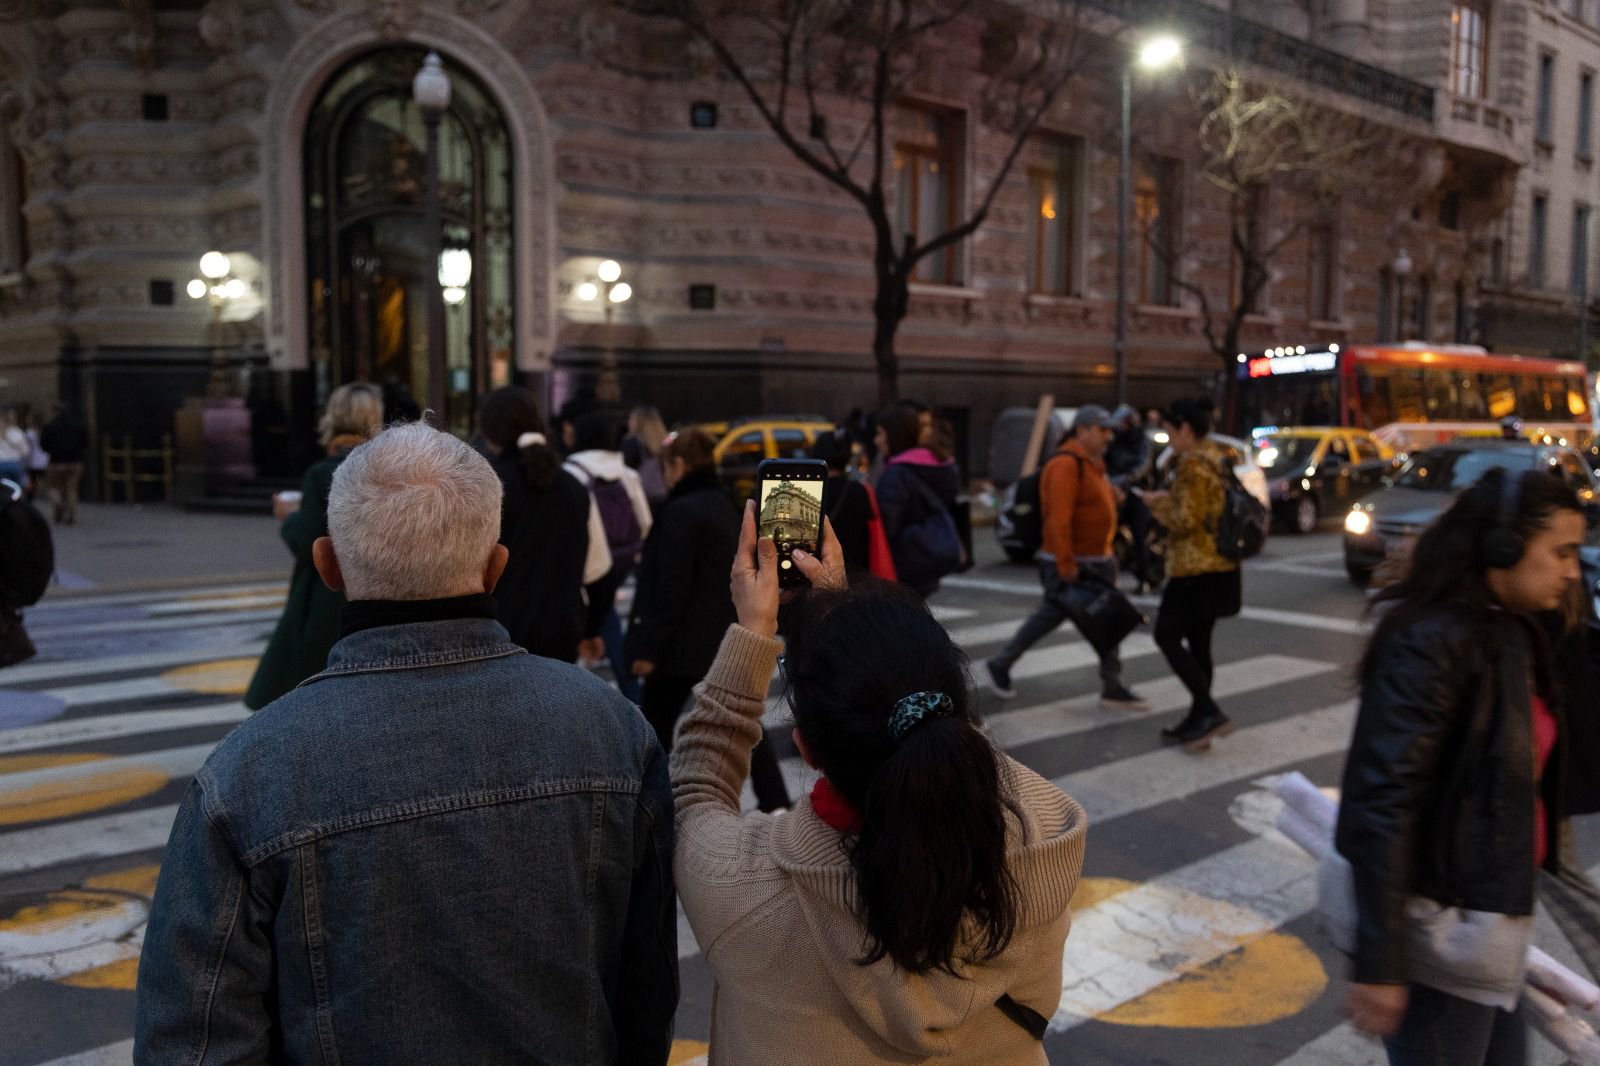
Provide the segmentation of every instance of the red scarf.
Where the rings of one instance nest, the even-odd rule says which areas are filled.
[[[862,822],[861,816],[844,796],[825,778],[820,778],[814,786],[810,794],[813,809],[821,821],[830,827],[843,833],[852,834],[859,832]]]

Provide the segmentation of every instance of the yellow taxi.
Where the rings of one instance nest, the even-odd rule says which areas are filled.
[[[831,432],[834,427],[832,422],[820,416],[769,416],[732,420],[713,451],[719,476],[738,499],[746,499],[753,493],[758,463],[769,458],[807,458],[812,444],[819,435]]]
[[[1342,427],[1265,427],[1253,431],[1253,458],[1266,476],[1273,514],[1285,526],[1301,534],[1314,531],[1323,517],[1342,515],[1358,499],[1382,486],[1383,478],[1394,472],[1396,452],[1366,430]]]

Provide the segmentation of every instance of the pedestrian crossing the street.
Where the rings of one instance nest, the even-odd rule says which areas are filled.
[[[1086,864],[1064,960],[1063,997],[1045,1042],[1052,1060],[1077,1064],[1209,1061],[1223,1052],[1237,1066],[1376,1062],[1371,1044],[1342,1025],[1337,1009],[1342,965],[1315,930],[1315,864],[1272,828],[1271,775],[1299,769],[1320,786],[1335,785],[1356,710],[1349,665],[1360,650],[1360,623],[1281,608],[1262,607],[1218,631],[1215,693],[1239,728],[1204,755],[1161,745],[1159,730],[1187,709],[1188,699],[1144,630],[1122,647],[1127,681],[1151,704],[1147,712],[1101,707],[1095,653],[1066,626],[1026,654],[1012,670],[1017,699],[979,698],[986,728],[997,745],[1076,797],[1091,816]],[[0,1066],[120,1066],[131,1060],[132,993],[147,911],[168,832],[185,784],[220,739],[249,714],[239,700],[283,599],[283,586],[255,583],[201,589],[52,599],[27,614],[41,657],[0,673],[0,1035]],[[1004,572],[998,577],[954,582],[936,598],[936,612],[976,666],[1009,638],[1030,606],[1020,595],[997,594],[995,584],[1025,585]],[[711,983],[688,926],[680,920],[682,988],[674,1063],[704,1063]],[[792,753],[783,701],[775,686],[768,717],[792,796],[804,795],[816,778]]]

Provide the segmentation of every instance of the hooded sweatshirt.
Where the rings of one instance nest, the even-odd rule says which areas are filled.
[[[714,1066],[797,1066],[924,1062],[996,1066],[1047,1063],[1042,1045],[995,1004],[1005,994],[1049,1018],[1061,997],[1063,947],[1070,925],[1069,903],[1081,870],[1087,819],[1081,807],[1062,791],[1003,755],[1002,777],[1023,812],[1008,855],[1021,892],[1017,933],[1000,957],[955,976],[938,971],[912,976],[886,959],[863,967],[864,930],[855,910],[854,872],[846,857],[841,834],[819,818],[807,797],[785,815],[740,814],[740,797],[781,643],[733,625],[682,726],[671,759],[676,808],[675,880],[682,905],[714,977],[710,1063]]]

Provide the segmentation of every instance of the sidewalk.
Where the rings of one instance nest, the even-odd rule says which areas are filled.
[[[57,574],[46,600],[58,600],[86,593],[185,587],[224,583],[287,579],[293,562],[278,534],[278,523],[268,513],[261,516],[188,512],[162,504],[80,504],[76,526],[53,526]]]

